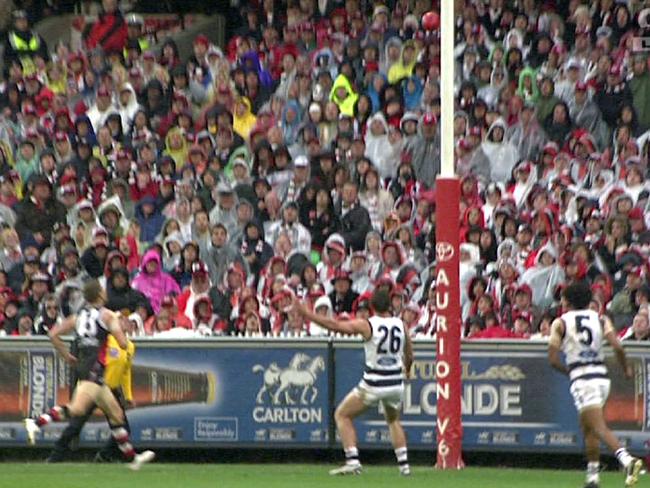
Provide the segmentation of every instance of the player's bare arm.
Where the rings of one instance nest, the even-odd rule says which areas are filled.
[[[628,364],[626,355],[623,347],[617,336],[611,321],[608,317],[603,317],[602,320],[604,337],[613,349],[618,362],[628,379],[632,378],[633,372],[631,365]]]
[[[411,371],[413,360],[413,355],[412,342],[407,332],[404,337],[405,338],[404,351],[404,363],[405,377],[410,380],[411,375]]]
[[[61,336],[69,334],[74,330],[76,322],[76,316],[70,316],[64,320],[58,325],[49,331],[48,335],[52,344],[57,352],[63,357],[66,362],[71,363],[76,362],[76,358],[70,353],[68,348],[61,338]]]
[[[103,322],[107,325],[109,331],[115,338],[118,344],[122,349],[126,349],[128,345],[127,339],[122,329],[120,321],[121,319],[119,312],[113,312],[109,310],[104,308],[101,313],[101,317]]]
[[[569,375],[569,370],[562,360],[560,352],[561,350],[562,341],[565,331],[565,325],[562,319],[557,319],[552,323],[548,351],[548,357],[550,365],[559,372],[565,375]]]
[[[293,296],[292,308],[306,319],[315,323],[331,331],[349,335],[360,334],[366,340],[371,339],[371,329],[368,321],[364,319],[357,319],[341,321],[315,314],[302,304],[297,297]]]

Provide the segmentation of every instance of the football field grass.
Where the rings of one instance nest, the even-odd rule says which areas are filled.
[[[103,465],[70,463],[52,465],[29,463],[0,463],[0,487],[25,488],[187,488],[224,488],[348,487],[397,488],[401,487],[418,488],[502,488],[515,487],[538,488],[577,488],[583,486],[583,473],[578,471],[531,470],[500,468],[469,468],[459,472],[443,472],[425,467],[414,467],[411,477],[400,477],[395,466],[365,466],[363,474],[358,476],[330,477],[326,471],[335,465],[321,464],[149,464],[138,472],[131,472],[122,464]],[[623,473],[609,472],[601,475],[601,488],[623,487]],[[644,475],[637,486],[650,486],[649,480]]]

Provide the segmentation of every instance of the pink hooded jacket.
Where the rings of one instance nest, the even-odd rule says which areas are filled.
[[[156,315],[159,311],[162,299],[165,295],[172,294],[179,294],[181,291],[176,281],[168,274],[162,271],[162,263],[159,255],[155,250],[151,249],[144,254],[139,274],[136,277],[133,281],[133,288],[143,293],[149,301]],[[146,264],[151,261],[156,261],[158,264],[158,270],[152,274],[148,274],[145,270]]]

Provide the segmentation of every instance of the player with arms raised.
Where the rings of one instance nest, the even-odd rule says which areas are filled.
[[[613,452],[626,473],[625,487],[630,487],[636,485],[642,466],[642,461],[633,457],[620,443],[605,423],[603,409],[610,391],[610,381],[604,361],[603,346],[603,338],[610,344],[627,378],[632,378],[632,368],[628,365],[625,353],[617,337],[609,318],[602,317],[588,308],[592,296],[589,285],[584,282],[578,282],[568,286],[562,293],[561,303],[566,312],[553,322],[548,352],[550,364],[559,371],[569,376],[571,384],[570,389],[580,420],[582,430],[584,435],[586,455],[588,462],[585,488],[599,488],[600,454],[600,440],[605,444]],[[564,352],[566,364],[560,359],[560,352]]]
[[[294,297],[293,308],[308,320],[316,323],[334,332],[351,335],[358,334],[362,336],[365,342],[365,371],[359,384],[349,393],[336,410],[335,419],[345,452],[346,464],[340,468],[330,471],[331,475],[360,474],[362,469],[357,448],[357,440],[353,420],[371,407],[382,404],[401,475],[410,475],[405,434],[399,419],[404,390],[404,378],[408,376],[412,363],[412,348],[409,337],[402,320],[390,314],[390,296],[385,290],[374,292],[371,299],[371,305],[374,315],[367,319],[360,319],[337,321],[311,312]]]
[[[104,307],[106,300],[106,293],[97,280],[90,280],[84,286],[83,292],[86,304],[77,315],[69,316],[58,326],[51,330],[49,334],[52,344],[60,355],[70,364],[76,367],[79,380],[70,403],[66,406],[57,405],[35,419],[24,419],[30,445],[34,444],[36,435],[42,427],[53,421],[64,421],[70,417],[78,417],[86,415],[93,405],[97,405],[105,415],[108,421],[112,435],[125,459],[130,462],[129,467],[137,471],[143,464],[152,461],[155,455],[151,450],[137,454],[130,441],[130,437],[126,428],[124,412],[105,381],[107,342],[109,335],[113,336],[120,348],[127,349],[128,343],[119,321],[119,314],[113,312]],[[61,337],[74,331],[80,344],[78,358],[71,354]]]

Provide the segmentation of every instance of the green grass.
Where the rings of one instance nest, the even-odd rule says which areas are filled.
[[[139,472],[130,472],[124,465],[62,464],[53,465],[24,463],[0,463],[0,488],[209,488],[285,488],[289,487],[312,488],[328,487],[415,488],[503,488],[512,487],[541,488],[577,488],[583,486],[583,473],[576,471],[528,470],[498,468],[469,468],[459,472],[437,471],[431,468],[415,467],[410,478],[399,477],[395,466],[365,466],[362,476],[330,477],[326,472],[334,465],[281,464],[154,464],[146,466]],[[623,474],[611,472],[601,475],[601,488],[624,486]],[[650,486],[646,479],[642,478],[637,486]]]

